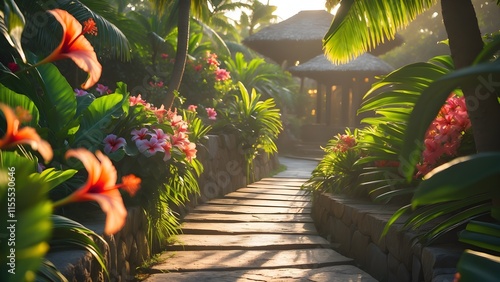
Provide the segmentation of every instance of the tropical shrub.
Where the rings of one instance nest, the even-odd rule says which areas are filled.
[[[242,149],[247,165],[247,179],[253,182],[253,161],[257,155],[263,151],[268,154],[277,152],[277,148],[275,141],[282,129],[279,109],[275,108],[275,101],[271,98],[263,101],[259,99],[261,95],[257,93],[253,88],[250,94],[243,84],[244,83],[238,82],[239,94],[234,94],[224,108],[218,110],[220,122],[214,126],[214,130],[222,130],[236,134],[239,144]]]

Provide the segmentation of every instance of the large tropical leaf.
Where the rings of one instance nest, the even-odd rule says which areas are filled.
[[[460,281],[466,282],[483,281],[496,281],[500,275],[500,257],[489,254],[483,252],[479,252],[470,250],[466,250],[462,255],[458,263],[457,268],[457,272],[460,273]]]
[[[459,158],[438,167],[429,173],[417,188],[414,195],[412,202],[413,207],[457,200],[459,200],[481,194],[487,194],[491,196],[498,196],[500,193],[497,188],[500,174],[500,153],[482,153]]]
[[[47,127],[60,137],[64,139],[71,130],[73,124],[73,120],[76,113],[76,107],[77,105],[75,95],[73,90],[67,81],[57,68],[52,64],[45,64],[37,67],[39,78],[38,76],[44,95],[41,97],[31,97],[37,106],[43,119],[46,123],[41,126]]]
[[[31,116],[32,116],[31,120],[26,123],[32,126],[38,126],[39,116],[39,112],[33,101],[26,96],[15,92],[1,84],[0,85],[0,94],[2,98],[1,102],[15,109],[18,106],[30,112]]]
[[[354,58],[374,48],[379,44],[389,39],[394,39],[397,31],[407,25],[421,13],[428,9],[438,1],[434,0],[402,1],[396,0],[342,0],[333,22],[329,30],[324,37],[323,43],[327,57],[336,63],[345,63]]]
[[[119,117],[123,112],[124,95],[120,94],[111,94],[97,98],[92,102],[88,108],[84,111],[81,117],[81,125],[71,145],[73,147],[84,147],[92,151],[96,149],[101,145],[102,141],[106,135],[106,131],[108,127],[113,121],[113,119]]]
[[[0,33],[2,33],[9,44],[16,49],[22,60],[26,63],[26,57],[23,49],[21,45],[21,40],[22,34],[25,24],[25,20],[24,16],[17,5],[14,0],[4,0],[3,3],[0,7],[3,7],[3,10],[0,10]]]
[[[21,156],[14,152],[0,152],[0,204],[6,209],[0,215],[0,237],[10,239],[1,241],[0,248],[1,255],[0,260],[0,281],[32,281],[43,257],[49,248],[47,242],[50,236],[52,228],[50,217],[52,210],[52,205],[47,196],[48,187],[45,182],[36,177],[29,177],[30,174],[36,171],[36,160],[30,160]]]

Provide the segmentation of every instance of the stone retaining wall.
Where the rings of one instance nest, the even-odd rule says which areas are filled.
[[[197,205],[214,198],[221,197],[246,185],[246,165],[241,150],[237,147],[235,135],[210,135],[204,147],[198,146],[197,158],[201,161],[204,167],[204,171],[199,180],[201,195],[195,196],[183,207],[179,207],[175,209],[182,217]],[[147,236],[147,219],[142,209],[138,207],[133,207],[128,209],[127,221],[123,229],[119,232],[110,236],[102,236],[109,245],[99,244],[106,257],[110,277],[110,281],[135,281],[136,268],[152,256]],[[78,282],[87,282],[106,281],[105,276],[97,262],[93,260],[89,253],[82,251],[61,251],[47,255],[49,260],[71,281]],[[280,166],[277,155],[268,157],[264,153],[254,160],[255,180],[268,176]],[[87,227],[99,234],[103,233],[104,217],[97,222],[85,223]]]
[[[319,233],[328,239],[331,243],[333,248],[342,254],[355,259],[359,266],[379,281],[412,282],[428,281],[437,282],[452,282],[456,264],[465,247],[457,243],[456,236],[451,235],[428,247],[424,247],[420,244],[411,245],[415,234],[407,231],[402,231],[402,219],[393,224],[385,237],[380,238],[387,221],[398,208],[394,206],[377,204],[367,201],[325,193],[315,195],[313,201],[312,216]]]

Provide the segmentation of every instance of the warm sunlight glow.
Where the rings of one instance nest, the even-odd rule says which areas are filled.
[[[299,11],[306,10],[325,10],[325,6],[326,0],[310,0],[306,1],[302,0],[268,0],[269,4],[272,5],[277,6],[277,10],[275,14],[279,17],[278,21],[281,21],[291,17],[298,13]],[[267,1],[260,0],[261,3],[267,4]]]

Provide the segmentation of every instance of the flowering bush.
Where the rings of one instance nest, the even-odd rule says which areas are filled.
[[[183,78],[179,91],[183,103],[197,105],[212,105],[214,100],[220,99],[233,87],[230,74],[226,69],[221,68],[218,56],[214,53],[207,52],[201,56],[187,61]],[[159,62],[157,66],[157,75],[153,76],[149,82],[148,92],[143,95],[154,104],[160,104],[166,92],[166,86],[164,82],[171,74],[173,67],[173,62],[167,54],[162,54]]]
[[[197,179],[203,168],[196,158],[197,148],[196,143],[201,142],[206,133],[210,130],[210,126],[205,126],[195,111],[196,107],[192,106],[187,110],[167,110],[163,107],[155,107],[139,95],[128,97],[129,113],[109,124],[107,130],[111,133],[102,140],[101,147],[115,163],[119,171],[123,174],[133,173],[143,179],[143,187],[134,198],[134,202],[144,208],[150,221],[149,227],[150,235],[154,240],[155,248],[161,245],[169,235],[176,234],[178,226],[177,217],[172,209],[173,205],[181,206],[193,195],[199,193]]]

